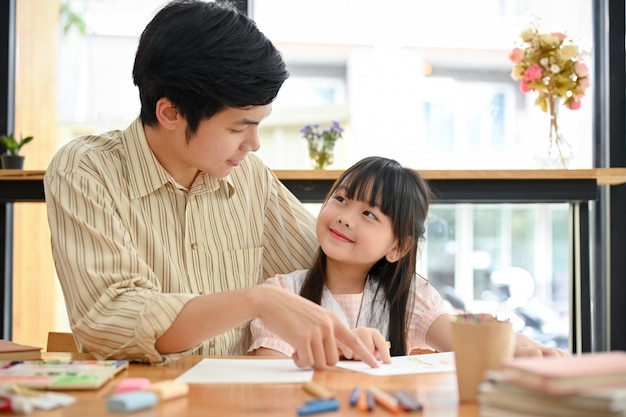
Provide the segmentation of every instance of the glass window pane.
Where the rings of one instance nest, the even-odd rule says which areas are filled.
[[[591,0],[553,0],[549,2],[534,0],[489,1],[471,2],[456,0],[425,2],[395,0],[382,6],[372,1],[307,1],[266,0],[254,2],[253,15],[258,25],[282,51],[292,74],[276,102],[276,108],[263,131],[263,145],[259,154],[275,168],[308,168],[306,145],[299,137],[298,128],[306,124],[338,119],[346,126],[344,140],[337,144],[334,168],[343,168],[363,156],[373,154],[391,157],[416,168],[539,168],[533,154],[547,142],[550,118],[535,105],[536,93],[523,94],[511,75],[513,66],[507,55],[520,39],[520,32],[538,20],[542,32],[564,31],[582,50],[591,52],[592,39]],[[592,91],[588,90],[580,110],[562,109],[560,116],[563,134],[574,146],[575,158],[570,167],[591,168],[591,115]],[[325,93],[327,97],[340,96],[343,101],[324,104],[312,93],[319,92],[319,79],[311,79],[305,71],[307,67],[319,70],[328,67]],[[276,149],[283,147],[286,141],[294,141],[292,157],[285,159]],[[338,67],[346,69],[332,75],[330,69]],[[592,58],[590,54],[585,60],[591,68]],[[296,114],[288,109],[303,109]]]
[[[543,343],[568,349],[569,324],[569,206],[565,204],[505,204],[501,205],[433,204],[428,218],[426,245],[422,255],[421,271],[440,292],[449,303],[452,312],[489,312],[511,318],[516,329]]]

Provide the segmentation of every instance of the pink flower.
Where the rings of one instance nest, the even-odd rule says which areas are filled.
[[[575,110],[579,109],[586,91],[591,85],[589,74],[590,70],[583,61],[584,51],[579,50],[578,46],[574,44],[566,33],[562,32],[541,33],[534,23],[532,26],[520,33],[521,43],[513,45],[508,54],[508,59],[513,62],[511,74],[512,79],[518,81],[520,90],[524,93],[534,92],[538,94],[535,102],[543,111],[547,111],[547,102],[549,97],[559,97],[568,109]]]
[[[528,82],[537,80],[541,78],[543,73],[541,66],[537,64],[533,64],[525,71],[524,76],[524,80]]]
[[[509,60],[515,63],[518,63],[522,61],[524,57],[524,53],[521,49],[516,47],[509,54]]]
[[[571,99],[565,102],[565,106],[571,110],[576,110],[580,108],[581,106],[581,101],[577,99]]]
[[[584,62],[578,61],[574,64],[574,72],[580,77],[587,77],[589,73],[588,68]]]
[[[529,82],[524,79],[523,78],[520,82],[519,87],[520,85],[520,89],[523,93],[527,93],[532,90],[531,89],[529,86]]]
[[[585,91],[589,86],[590,88],[590,82],[588,77],[583,77],[585,78],[579,78],[578,81],[579,89],[583,91]]]

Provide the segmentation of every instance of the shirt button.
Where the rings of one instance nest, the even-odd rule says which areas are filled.
[[[210,340],[209,345],[210,348],[215,348],[216,343],[215,340]]]
[[[197,250],[198,247],[197,243],[192,243],[191,246],[192,250]]]

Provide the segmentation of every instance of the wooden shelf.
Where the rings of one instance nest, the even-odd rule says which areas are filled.
[[[596,168],[588,169],[520,170],[418,170],[422,177],[428,180],[540,180],[585,179],[596,180],[598,185],[617,185],[626,183],[626,168]],[[335,180],[344,170],[274,170],[279,179],[284,180]]]
[[[598,185],[618,185],[626,183],[626,168],[595,168],[589,169],[519,170],[419,170],[420,174],[427,180],[544,180],[569,179],[595,179]],[[340,176],[343,170],[274,170],[279,179],[284,180],[334,180]],[[30,171],[10,169],[0,169],[0,180],[42,180],[45,170]]]

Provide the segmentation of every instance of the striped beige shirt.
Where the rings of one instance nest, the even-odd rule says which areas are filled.
[[[237,289],[257,284],[276,274],[309,267],[318,245],[315,235],[314,218],[257,157],[251,155],[225,179],[217,179],[200,173],[189,190],[178,184],[158,162],[148,146],[141,122],[137,120],[124,131],[113,131],[102,135],[81,137],[71,142],[58,151],[47,170],[44,181],[53,256],[65,299],[71,327],[82,349],[102,358],[121,358],[158,363],[171,359],[177,355],[161,355],[155,348],[155,342],[168,328],[186,303],[195,296]],[[250,342],[249,322],[184,353],[215,354],[244,354]]]

